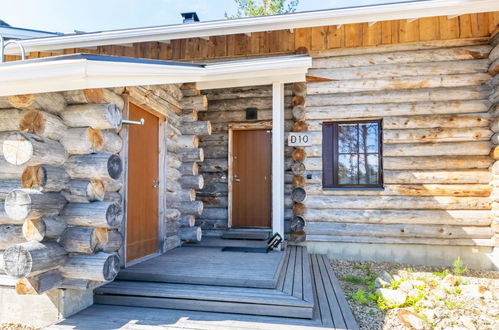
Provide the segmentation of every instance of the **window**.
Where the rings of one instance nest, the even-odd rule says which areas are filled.
[[[382,167],[381,140],[381,120],[367,120],[359,121],[323,122],[323,188],[382,188]]]

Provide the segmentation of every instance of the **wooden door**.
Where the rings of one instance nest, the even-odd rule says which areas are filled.
[[[271,140],[271,132],[267,130],[258,129],[260,130],[234,130],[232,133],[232,171],[233,177],[231,189],[232,211],[231,218],[232,226],[251,227],[271,227],[271,207],[272,203],[271,170],[272,165]]]
[[[126,242],[126,258],[127,262],[158,252],[158,182],[159,175],[158,170],[159,142],[158,138],[159,130],[159,118],[133,104],[129,105],[129,119],[137,121],[144,117],[145,125],[128,125],[128,168]]]

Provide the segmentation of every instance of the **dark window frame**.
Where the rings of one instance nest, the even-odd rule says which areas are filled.
[[[382,119],[376,119],[374,120],[362,120],[340,121],[333,121],[323,122],[322,128],[323,138],[322,149],[323,147],[323,155],[322,160],[323,166],[322,181],[323,189],[346,189],[350,190],[355,189],[383,189],[383,165],[382,142]],[[338,147],[338,124],[352,124],[377,123],[379,128],[378,131],[378,177],[378,184],[338,184],[338,177],[339,167],[338,158],[339,154]],[[359,155],[367,153],[357,153]]]

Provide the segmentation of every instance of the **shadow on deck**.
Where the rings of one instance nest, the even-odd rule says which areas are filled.
[[[218,248],[194,248],[190,247],[180,248],[124,270],[119,279],[95,290],[95,305],[52,327],[58,329],[76,328],[80,329],[139,328],[150,326],[199,329],[283,329],[325,327],[340,329],[358,329],[345,297],[326,257],[319,255],[309,255],[305,247],[289,246],[285,252],[274,252],[267,254],[232,252],[223,252]],[[182,267],[184,258],[189,258],[196,269]],[[217,264],[205,269],[204,264]],[[246,285],[256,279],[258,284]],[[162,276],[158,275],[161,269],[165,270]],[[186,277],[179,276],[179,271]]]

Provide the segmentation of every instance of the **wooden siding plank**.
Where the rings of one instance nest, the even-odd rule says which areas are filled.
[[[348,24],[344,25],[345,33],[345,47],[357,47],[362,46],[363,37],[362,34],[363,29],[363,25],[367,25],[367,23],[362,23],[364,24]]]
[[[380,22],[381,26],[381,43],[385,45],[388,44],[392,44],[392,37],[393,31],[392,33],[393,26],[392,21],[382,21],[384,22]]]
[[[453,18],[449,18],[446,16],[439,16],[439,24],[440,30],[439,28],[440,34],[439,32],[440,39],[446,40],[447,39],[455,39],[459,37],[459,24],[458,19],[457,17]]]
[[[363,40],[362,45],[365,46],[374,46],[382,44],[382,27],[381,22],[376,22],[372,25],[363,25]]]
[[[329,49],[340,48],[344,46],[344,28],[342,25],[339,29],[336,25],[326,26],[326,34],[327,42],[326,46],[328,50]]]
[[[311,48],[311,39],[312,28],[299,28],[294,30],[295,42],[295,49],[297,50],[301,48],[305,48],[306,50],[310,50]]]
[[[428,41],[437,39],[439,35],[439,21],[437,17],[429,17],[425,18],[420,18],[419,21],[419,40],[422,41]]]
[[[411,42],[415,42],[419,40],[419,20],[417,20],[409,22],[408,20],[400,20],[399,23],[399,41],[402,43]]]

